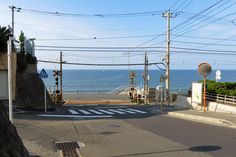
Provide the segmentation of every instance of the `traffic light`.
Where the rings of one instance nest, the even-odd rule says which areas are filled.
[[[58,82],[58,81],[59,80],[57,76],[55,79],[55,83],[57,87],[59,83]]]

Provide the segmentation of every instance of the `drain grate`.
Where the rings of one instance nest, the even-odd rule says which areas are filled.
[[[64,157],[81,157],[79,150],[80,146],[79,148],[78,142],[55,142],[56,149],[60,152],[61,152],[61,156]]]

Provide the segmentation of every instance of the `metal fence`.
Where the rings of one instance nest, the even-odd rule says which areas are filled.
[[[208,93],[206,94],[206,98],[208,101],[212,101],[220,103],[228,104],[232,105],[236,105],[236,96],[230,96],[218,94],[212,93]]]

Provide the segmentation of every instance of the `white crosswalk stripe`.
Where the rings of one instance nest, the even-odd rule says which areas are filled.
[[[109,111],[120,114],[126,114],[126,113],[113,109],[108,109]]]
[[[110,115],[116,114],[114,113],[106,110],[100,109],[99,109],[99,111]]]
[[[144,114],[148,112],[146,112],[141,110],[135,109],[127,109],[121,108],[123,109],[78,109],[80,110],[72,109],[68,109],[68,113],[69,112],[73,115],[84,115],[82,114],[89,115],[95,115],[93,114],[100,115],[107,115],[122,114],[122,115],[127,114],[141,114],[139,113]]]
[[[131,111],[124,109],[116,109],[123,112],[126,112],[132,114],[136,114],[136,112]]]
[[[77,111],[70,109],[67,110],[72,114],[77,114],[78,116],[79,113]]]
[[[99,115],[104,114],[104,113],[94,110],[89,110],[89,111]]]
[[[78,110],[78,111],[83,113],[84,114],[89,114],[90,116],[91,113],[85,110]]]
[[[147,112],[135,109],[126,109],[128,110],[140,113],[147,113]]]

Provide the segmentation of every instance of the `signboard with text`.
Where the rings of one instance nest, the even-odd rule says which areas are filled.
[[[203,87],[202,83],[192,83],[192,102],[193,102],[197,103],[202,104],[202,87]]]

